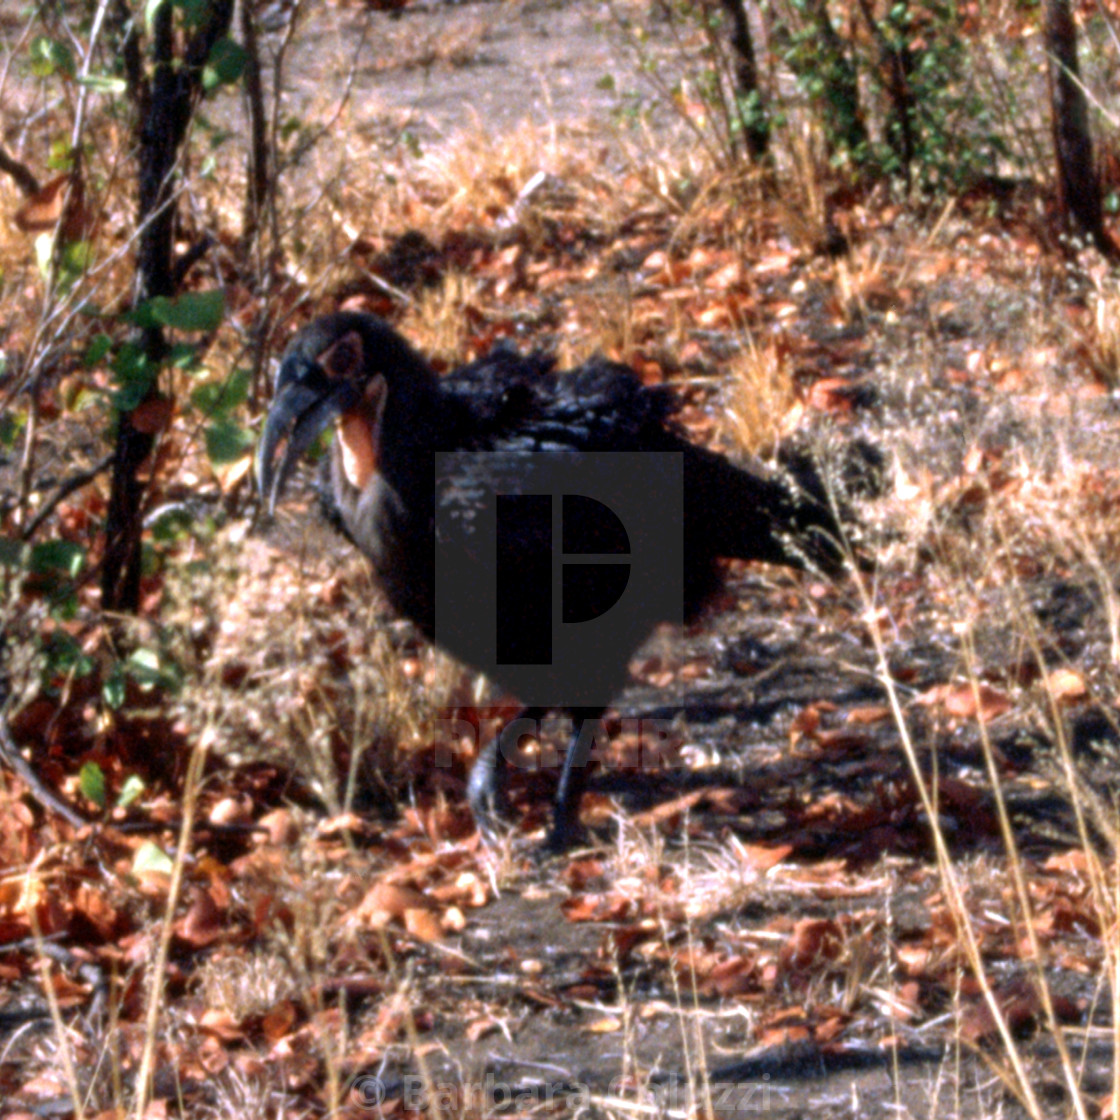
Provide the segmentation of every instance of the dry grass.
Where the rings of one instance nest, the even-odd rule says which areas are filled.
[[[788,434],[798,397],[787,343],[779,336],[760,340],[748,335],[743,348],[727,365],[724,416],[729,439],[732,445],[752,454],[771,451]]]

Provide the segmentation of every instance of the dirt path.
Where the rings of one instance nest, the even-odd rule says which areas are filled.
[[[295,109],[321,98],[325,91],[340,92],[352,66],[357,122],[376,135],[406,130],[425,143],[480,129],[492,134],[512,131],[524,122],[563,134],[595,121],[598,143],[628,101],[624,93],[641,86],[635,55],[625,47],[614,7],[596,0],[487,0],[458,4],[436,2],[410,7],[397,14],[374,12],[364,15],[352,9],[314,11],[289,65]],[[658,37],[657,26],[651,26],[651,47]]]

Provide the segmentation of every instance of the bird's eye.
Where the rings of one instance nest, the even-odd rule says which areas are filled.
[[[332,378],[348,378],[357,373],[360,365],[360,348],[357,341],[348,336],[337,342],[321,356],[320,361],[327,372]]]

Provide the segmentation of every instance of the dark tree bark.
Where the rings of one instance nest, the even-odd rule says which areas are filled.
[[[257,30],[256,4],[251,0],[242,0],[240,25],[242,41],[247,56],[244,74],[244,87],[250,130],[247,175],[248,182],[242,235],[246,243],[250,242],[260,228],[262,217],[268,198],[271,174],[267,126]]]
[[[157,7],[152,22],[149,73],[145,75],[136,31],[131,32],[124,51],[129,90],[136,110],[136,135],[138,151],[138,252],[134,295],[137,306],[154,297],[175,295],[177,273],[174,260],[175,198],[180,179],[176,163],[201,91],[202,68],[215,44],[229,31],[234,0],[211,0],[206,21],[189,36],[180,59],[175,56],[174,7],[168,2]],[[154,432],[135,422],[136,410],[119,414],[106,525],[107,542],[101,577],[102,605],[105,610],[132,613],[138,609],[140,593],[142,508],[145,486],[139,471],[154,447]],[[141,407],[159,394],[157,372],[167,349],[162,329],[155,326],[141,330],[141,344],[153,373],[152,384]]]
[[[1120,257],[1117,246],[1104,228],[1100,186],[1094,163],[1087,99],[1081,82],[1077,50],[1077,32],[1068,0],[1044,0],[1044,34],[1048,57],[1048,78],[1058,179],[1059,203],[1067,229],[1075,222],[1101,252],[1112,261]]]
[[[41,188],[39,181],[31,170],[0,147],[0,170],[10,176],[24,196],[32,196],[38,194]]]
[[[770,135],[770,122],[759,83],[759,77],[745,0],[720,0],[731,22],[731,44],[736,56],[736,89],[747,148],[752,160],[758,162],[767,158]],[[750,106],[744,114],[743,104]]]

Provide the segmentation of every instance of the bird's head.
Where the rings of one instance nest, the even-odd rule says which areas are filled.
[[[344,472],[350,484],[361,490],[378,468],[386,408],[391,397],[407,400],[432,382],[432,374],[424,361],[395,330],[372,314],[342,312],[320,318],[299,332],[287,347],[277,375],[274,396],[257,450],[256,473],[262,496],[271,514],[295,465],[332,421],[337,426]]]

